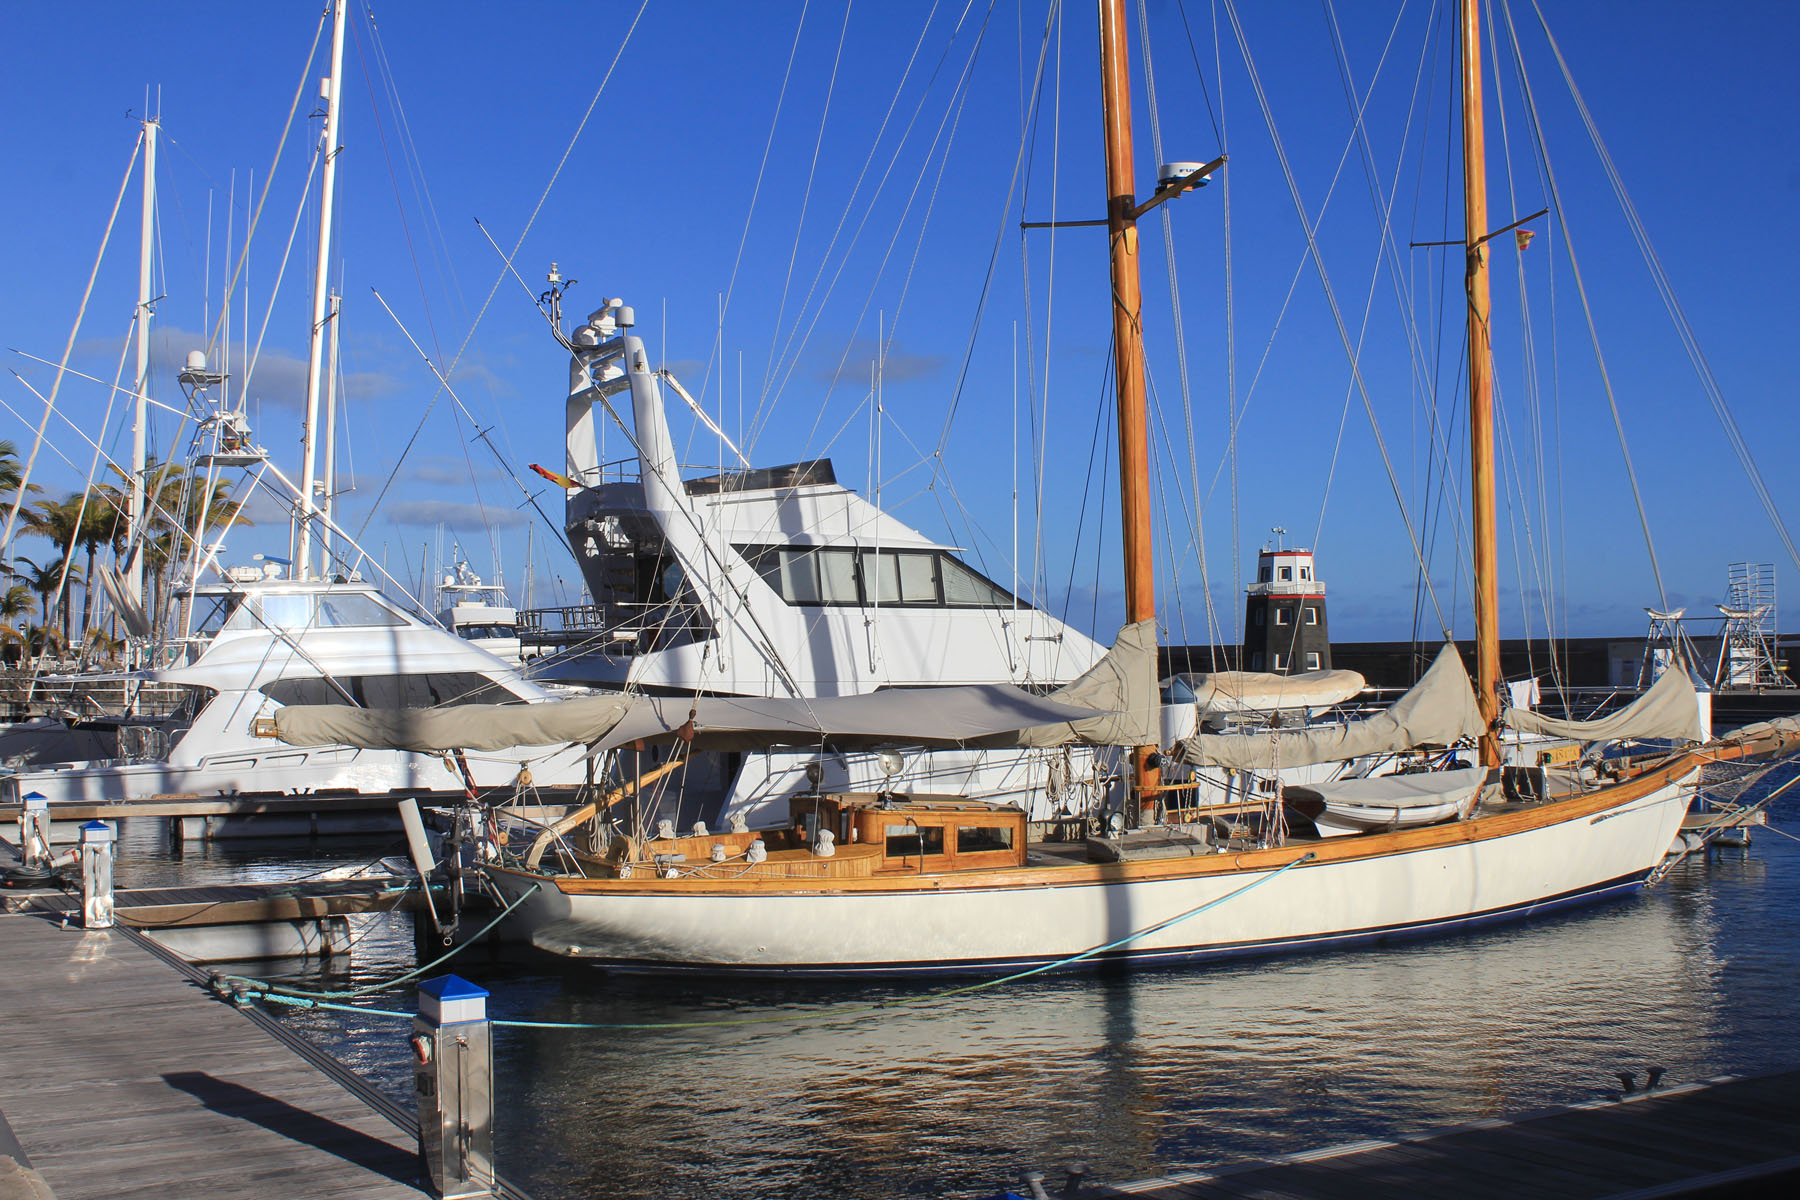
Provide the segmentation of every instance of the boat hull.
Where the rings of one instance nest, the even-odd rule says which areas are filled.
[[[1331,841],[1302,861],[1303,848],[1102,867],[1029,867],[965,883],[954,876],[869,879],[829,886],[729,887],[702,881],[552,880],[496,867],[489,873],[509,901],[529,893],[516,914],[538,948],[627,971],[843,976],[1020,970],[1083,956],[1083,965],[1177,963],[1222,956],[1285,953],[1374,940],[1429,936],[1624,894],[1642,884],[1675,837],[1699,773],[1694,769],[1618,789],[1616,802],[1584,797],[1438,828]]]

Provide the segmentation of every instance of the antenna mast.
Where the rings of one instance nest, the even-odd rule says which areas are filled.
[[[303,457],[297,553],[293,567],[299,578],[311,578],[312,528],[316,511],[317,434],[329,298],[330,245],[335,191],[336,159],[339,151],[341,80],[347,0],[333,0],[332,64],[330,77],[324,81],[325,116],[322,192],[310,338],[306,417],[303,433]]]

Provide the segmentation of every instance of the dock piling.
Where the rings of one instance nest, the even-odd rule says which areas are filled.
[[[89,821],[81,827],[80,855],[82,878],[82,908],[84,929],[109,929],[114,923],[114,894],[113,867],[115,832],[111,826],[101,821]]]
[[[415,1089],[419,1110],[420,1154],[431,1193],[445,1200],[473,1200],[492,1196],[495,1183],[493,1148],[492,1028],[487,1013],[488,992],[456,975],[423,981],[418,988],[418,1011],[411,1040],[415,1058]]]

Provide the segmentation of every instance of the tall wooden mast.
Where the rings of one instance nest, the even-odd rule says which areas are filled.
[[[1470,404],[1472,520],[1478,707],[1488,727],[1480,741],[1481,762],[1492,768],[1501,763],[1500,746],[1494,727],[1499,714],[1500,673],[1492,395],[1492,355],[1490,337],[1490,296],[1487,263],[1487,211],[1482,90],[1479,0],[1462,0],[1461,20],[1462,101]]]
[[[1136,622],[1155,618],[1146,393],[1142,347],[1141,307],[1125,5],[1124,0],[1099,0],[1099,7],[1112,308],[1117,398],[1127,621]],[[1133,756],[1133,788],[1141,809],[1152,801],[1159,773],[1149,762],[1155,747],[1136,747]]]

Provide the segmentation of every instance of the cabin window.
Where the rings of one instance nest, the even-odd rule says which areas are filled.
[[[937,606],[938,600],[937,555],[928,552],[898,551],[881,551],[878,556],[875,552],[864,552],[862,556],[863,577],[866,588],[873,581],[875,586],[867,588],[882,605],[904,605]]]
[[[1012,829],[1008,827],[993,827],[959,826],[957,837],[957,854],[964,854],[994,851],[1012,850]]]
[[[1015,598],[945,552],[924,550],[858,550],[845,548],[738,545],[735,550],[787,604],[865,606],[877,604],[916,607],[1013,607]]]
[[[1281,566],[1277,570],[1278,581],[1285,582],[1291,582],[1292,578],[1292,568],[1288,566]]]
[[[267,697],[283,705],[298,704],[356,706],[368,708],[429,708],[473,704],[513,704],[526,702],[494,681],[474,672],[446,672],[434,674],[359,676],[338,677],[334,683],[320,677],[290,678],[271,681],[260,689]]]
[[[1305,660],[1306,670],[1313,671],[1319,670],[1321,665],[1319,652],[1307,652],[1305,656]]]
[[[1316,606],[1307,606],[1305,609],[1305,624],[1315,626],[1318,624],[1318,610]]]
[[[1290,611],[1285,608],[1277,608],[1275,611],[1275,624],[1284,626],[1289,624]]]
[[[923,827],[912,825],[890,825],[886,827],[885,850],[886,856],[890,858],[942,854],[944,850],[944,828],[935,826]]]

